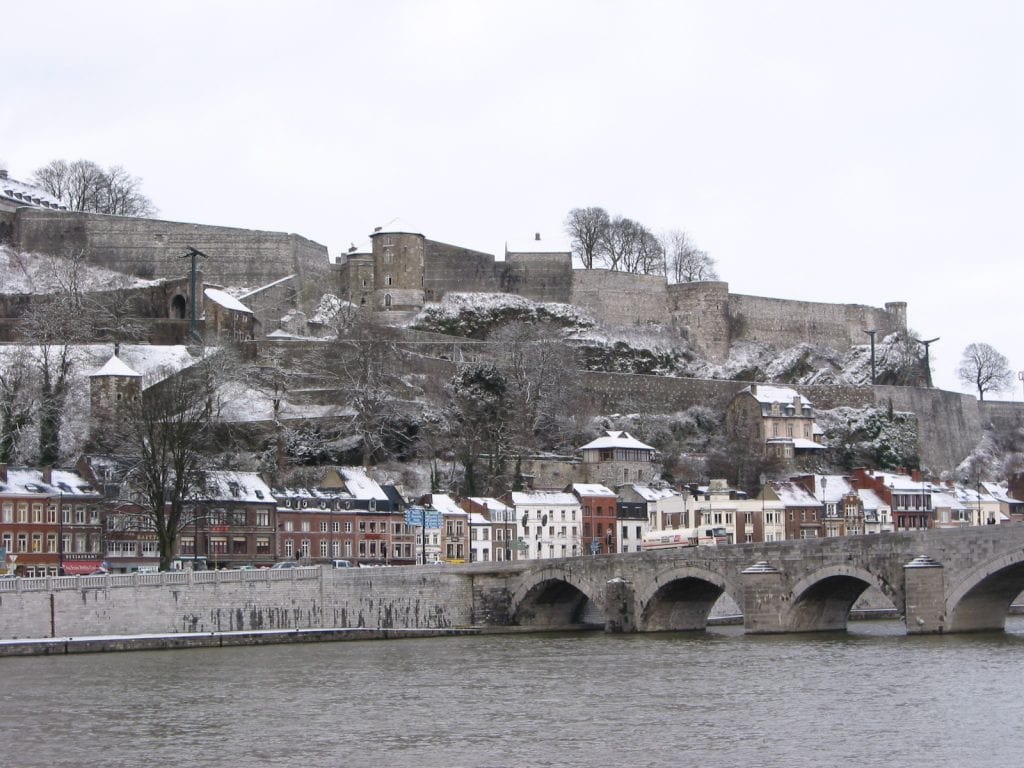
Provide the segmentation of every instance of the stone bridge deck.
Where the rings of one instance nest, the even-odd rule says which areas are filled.
[[[714,603],[725,593],[742,608],[746,631],[754,633],[802,632],[844,629],[853,603],[871,586],[890,599],[912,634],[1002,630],[1010,604],[1024,589],[1024,524],[989,527],[675,550],[566,559],[437,567],[343,569],[313,568],[289,570],[0,580],[0,639],[306,629],[443,630],[470,627],[540,631],[568,627],[601,627],[614,632],[703,630]]]

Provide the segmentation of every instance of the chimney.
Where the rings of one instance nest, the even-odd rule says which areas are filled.
[[[374,229],[374,233],[378,233],[381,232],[382,228],[381,226],[376,226]]]
[[[0,463],[0,482],[7,482],[7,463]]]
[[[536,231],[535,236],[535,241],[540,241],[541,239],[540,233]]]
[[[43,483],[48,485],[52,483],[52,465],[44,465],[41,470]]]
[[[0,179],[8,179],[8,172],[6,168],[0,168]]]
[[[751,394],[756,396],[757,392],[757,384],[751,384],[749,388]]]

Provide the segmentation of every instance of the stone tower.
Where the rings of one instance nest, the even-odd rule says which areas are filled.
[[[114,430],[122,423],[127,405],[141,397],[142,385],[142,375],[135,371],[114,354],[100,369],[90,375],[90,418],[89,441],[93,447],[103,447],[109,443]]]
[[[424,301],[424,268],[425,236],[398,223],[385,228],[378,227],[371,236],[374,271],[374,309],[386,311],[417,311],[422,308]]]

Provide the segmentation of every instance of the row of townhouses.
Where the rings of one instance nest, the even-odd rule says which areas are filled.
[[[188,505],[177,540],[175,566],[205,568],[268,567],[285,559],[314,564],[343,559],[357,566],[551,559],[644,551],[645,542],[668,530],[714,527],[729,544],[1024,522],[1024,505],[1001,484],[981,483],[974,487],[927,482],[918,475],[857,469],[849,475],[803,475],[766,483],[758,497],[751,498],[720,481],[677,489],[636,482],[609,487],[599,483],[572,483],[563,489],[510,492],[499,498],[472,497],[461,499],[435,492],[407,502],[395,486],[378,484],[361,468],[329,468],[315,488],[270,486],[255,472],[208,471],[201,496]],[[157,535],[142,505],[103,480],[111,467],[103,457],[84,458],[75,470],[0,466],[0,566],[2,572],[30,576],[89,574],[97,571],[128,572],[155,567],[159,561]]]

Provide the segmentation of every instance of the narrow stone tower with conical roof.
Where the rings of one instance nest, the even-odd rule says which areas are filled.
[[[141,397],[142,383],[142,375],[134,370],[118,357],[116,351],[101,368],[90,375],[90,418],[89,443],[94,447],[101,447],[110,442],[109,438],[120,423],[122,423],[127,405]]]

